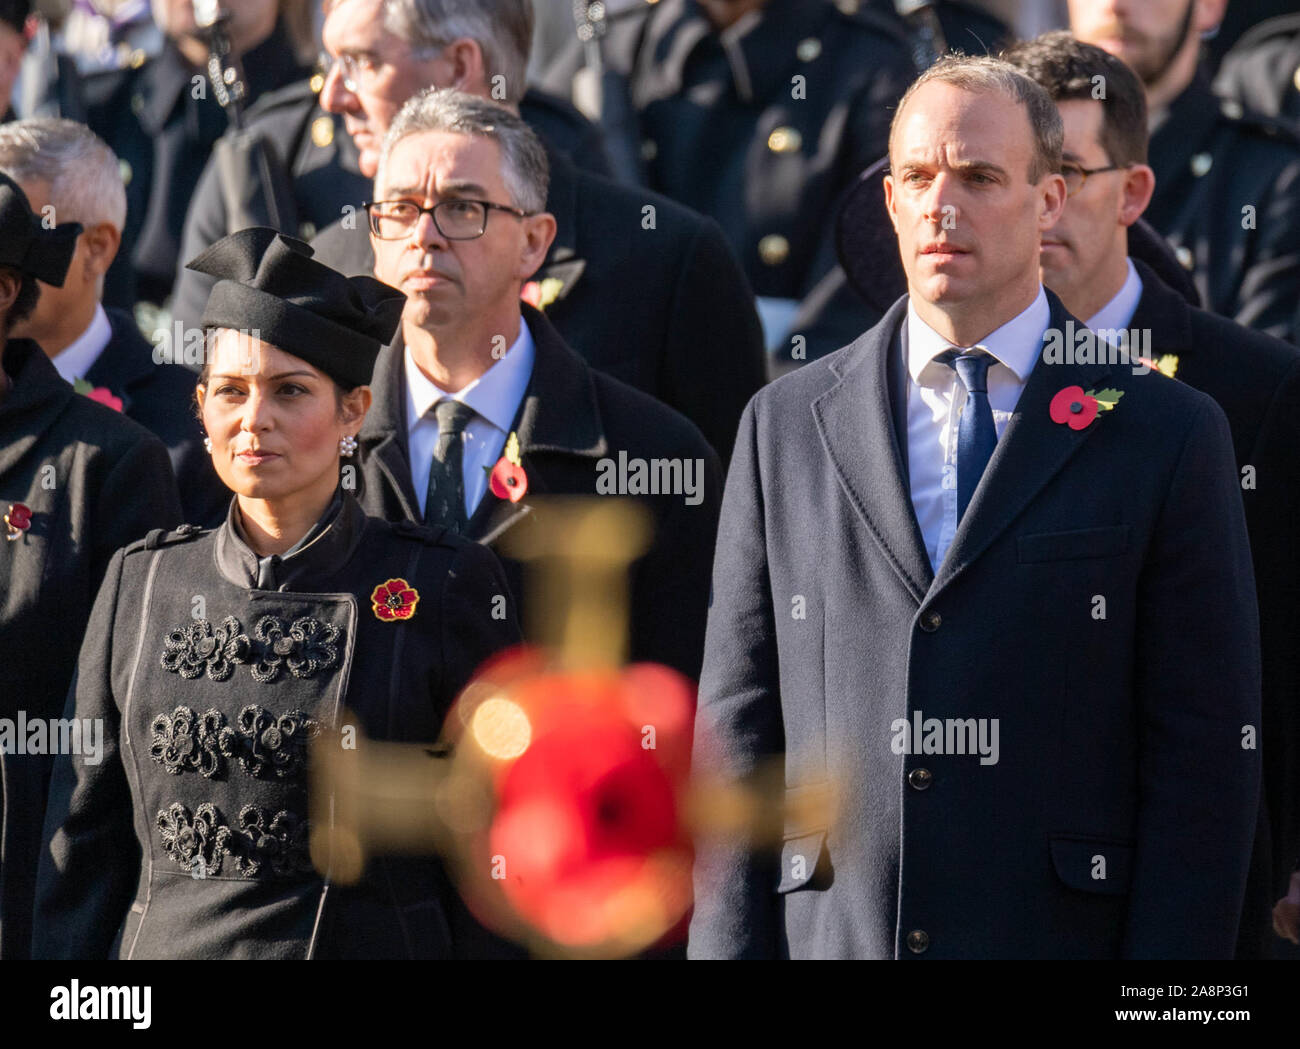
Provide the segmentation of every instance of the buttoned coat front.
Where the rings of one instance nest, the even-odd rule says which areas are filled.
[[[691,957],[1041,958],[1230,957],[1234,946],[1258,798],[1260,693],[1257,615],[1249,550],[1229,430],[1217,405],[1180,382],[1103,363],[1037,363],[935,578],[916,523],[890,390],[902,367],[898,338],[905,298],[855,343],[768,386],[746,408],[724,497],[697,723],[696,763],[740,778],[774,762],[792,799],[828,783],[838,791],[838,810],[819,819],[791,810],[779,852],[724,839],[706,842],[697,860],[696,903],[688,947]],[[1059,390],[1122,390],[1118,404],[1079,430],[1051,421],[1048,407]],[[996,720],[998,747],[976,754],[972,728],[989,742]],[[1052,328],[1063,331],[1070,318],[1051,294]],[[937,749],[927,719],[944,726]],[[920,720],[922,739],[903,734]]]

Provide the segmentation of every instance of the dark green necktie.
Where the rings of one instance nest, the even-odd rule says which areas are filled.
[[[425,523],[430,526],[440,525],[459,534],[463,534],[467,526],[463,470],[463,435],[466,427],[475,414],[473,409],[459,401],[444,399],[434,406],[433,411],[439,427],[439,434],[432,459],[425,504]]]

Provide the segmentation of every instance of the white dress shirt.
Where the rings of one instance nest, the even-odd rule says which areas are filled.
[[[521,318],[519,335],[506,354],[479,377],[457,392],[449,393],[436,386],[417,366],[408,347],[404,354],[407,397],[407,429],[412,479],[422,515],[424,511],[431,465],[439,431],[432,409],[440,400],[453,399],[465,404],[476,412],[464,431],[463,474],[467,520],[487,491],[489,472],[502,455],[509,431],[530,380],[535,357],[535,348],[527,324]]]
[[[1143,284],[1131,258],[1127,258],[1127,277],[1119,292],[1091,318],[1086,323],[1091,330],[1127,330],[1139,303],[1143,290]]]
[[[60,353],[51,360],[62,378],[71,384],[78,378],[84,379],[112,338],[111,324],[101,304],[96,304],[95,313],[88,328]]]
[[[954,368],[933,359],[954,346],[919,317],[910,301],[901,334],[904,358],[909,379],[907,397],[910,490],[913,506],[933,570],[937,573],[956,532],[958,521],[957,450],[960,413],[967,394]],[[1043,347],[1043,335],[1050,322],[1050,308],[1041,285],[1037,297],[1026,310],[975,344],[996,358],[987,373],[987,391],[999,440]]]

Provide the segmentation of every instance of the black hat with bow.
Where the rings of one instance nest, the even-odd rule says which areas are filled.
[[[370,383],[377,355],[396,332],[406,299],[404,293],[368,276],[347,277],[312,258],[313,250],[307,243],[267,227],[251,227],[222,238],[187,264],[187,268],[219,279],[211,291],[201,322],[204,329],[227,328],[245,332],[311,364],[349,389]]]
[[[61,288],[76,249],[77,239],[83,228],[78,222],[61,223],[52,228],[45,226],[32,210],[26,195],[18,184],[0,172],[0,266],[12,267],[49,285]]]

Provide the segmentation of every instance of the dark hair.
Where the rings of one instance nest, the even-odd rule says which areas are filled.
[[[1099,47],[1078,41],[1068,31],[1054,31],[1012,46],[1000,56],[1041,85],[1055,102],[1082,100],[1101,102],[1103,119],[1099,140],[1111,163],[1121,165],[1146,164],[1148,140],[1147,107],[1144,89],[1136,74],[1121,60]]]
[[[0,271],[14,276],[20,283],[18,292],[2,321],[3,330],[7,333],[12,330],[13,326],[29,317],[39,301],[40,289],[36,278],[12,266],[0,267]]]

